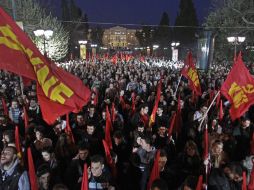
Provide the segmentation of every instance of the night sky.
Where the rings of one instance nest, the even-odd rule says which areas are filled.
[[[159,24],[161,16],[164,11],[168,13],[170,17],[170,24],[174,25],[175,18],[178,10],[180,0],[76,0],[77,5],[82,8],[82,9],[88,16],[89,22],[117,23],[126,24],[140,24],[142,23],[154,25]],[[202,23],[207,15],[210,9],[210,0],[193,0],[195,6],[199,21],[199,23]]]

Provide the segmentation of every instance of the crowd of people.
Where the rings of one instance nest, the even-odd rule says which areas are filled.
[[[220,118],[218,106],[214,103],[202,125],[200,124],[208,108],[230,70],[230,66],[217,63],[206,72],[199,71],[199,78],[202,91],[202,96],[194,96],[188,85],[188,80],[180,75],[180,62],[167,67],[162,60],[146,58],[145,63],[135,59],[127,63],[119,61],[116,65],[108,61],[100,61],[92,63],[79,60],[57,64],[80,78],[92,91],[89,103],[78,113],[68,113],[69,120],[64,116],[58,118],[54,125],[50,126],[43,120],[40,108],[36,95],[36,84],[34,83],[21,89],[19,76],[4,71],[0,71],[0,92],[1,96],[0,117],[1,158],[0,163],[0,189],[23,190],[30,189],[31,178],[29,180],[26,153],[29,146],[31,150],[35,168],[38,185],[40,190],[81,190],[84,163],[88,165],[88,184],[89,190],[114,190],[143,190],[147,189],[157,150],[160,150],[158,163],[160,174],[160,178],[154,180],[150,189],[155,190],[196,190],[199,176],[202,175],[204,187],[210,190],[242,190],[243,172],[247,177],[247,184],[251,183],[250,178],[254,160],[254,135],[253,131],[254,111],[253,106],[238,120],[232,121],[229,114],[230,103],[222,96],[224,117]],[[115,171],[107,162],[103,141],[105,137],[106,117],[107,107],[111,116],[112,128],[110,132],[113,146],[110,151],[115,167]],[[148,123],[156,100],[157,87],[160,81],[162,85],[159,103],[154,122]],[[209,160],[203,160],[204,148],[204,135],[205,125],[209,129]],[[180,113],[171,136],[168,132],[172,118],[176,112]],[[21,155],[17,150],[15,127],[18,127],[22,151]],[[25,108],[28,117],[28,126],[25,126]],[[67,133],[65,129],[69,123],[72,133]],[[254,65],[248,64],[249,70],[253,73]]]

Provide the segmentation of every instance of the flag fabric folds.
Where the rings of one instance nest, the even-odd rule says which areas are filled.
[[[254,190],[254,164],[253,162],[252,170],[250,176],[250,178],[248,186],[248,190]]]
[[[158,107],[160,99],[161,93],[161,91],[162,83],[161,78],[157,87],[157,90],[155,102],[152,112],[151,117],[150,115],[149,126],[150,128],[152,125],[155,121],[156,114]]]
[[[81,190],[89,190],[88,185],[88,173],[87,164],[84,164],[84,168],[83,172],[82,183]]]
[[[4,98],[2,96],[1,100],[3,108],[4,114],[6,116],[8,116],[9,115],[8,110],[8,108]]]
[[[115,163],[110,153],[111,148],[109,147],[108,143],[104,140],[103,139],[103,143],[106,159],[106,161],[109,166],[111,169],[113,177],[116,177],[116,172],[117,172]]]
[[[29,120],[27,112],[25,106],[23,106],[24,120],[25,129],[28,129]]]
[[[18,126],[16,126],[15,129],[15,145],[17,150],[17,154],[20,159],[22,158],[22,151],[20,143],[19,132]]]
[[[196,190],[202,190],[203,189],[202,184],[203,186],[203,177],[201,174],[198,179],[198,184],[197,182]]]
[[[152,183],[154,180],[160,178],[159,164],[158,164],[160,156],[160,150],[157,150],[156,155],[153,166],[150,176],[147,186],[147,190],[150,190]]]
[[[187,78],[189,82],[190,87],[194,92],[195,90],[196,95],[200,95],[202,94],[201,89],[200,83],[197,70],[193,62],[192,54],[193,53],[189,52],[186,59],[185,64],[182,70],[181,69],[181,74]]]
[[[171,118],[170,125],[168,131],[168,138],[171,138],[173,130],[175,123],[176,118],[176,114],[175,112]]]
[[[49,124],[53,124],[55,122],[56,118],[67,113],[79,111],[89,101],[90,95],[90,90],[85,86],[83,84],[81,80],[69,73],[58,67],[52,62],[42,55],[31,40],[19,27],[12,19],[9,15],[6,14],[2,8],[0,8],[0,69],[4,69],[29,79],[37,81],[37,95],[44,120]]]
[[[243,177],[242,186],[242,190],[247,190],[247,182],[246,173],[244,170],[242,176]]]
[[[31,151],[31,150],[30,146],[27,150],[28,164],[28,170],[30,182],[31,190],[38,190],[38,186],[37,181],[35,170],[33,159]]]
[[[106,120],[105,135],[105,140],[110,149],[112,149],[112,143],[111,136],[112,124],[110,115],[109,110],[107,105],[106,110]]]
[[[75,142],[74,137],[70,126],[69,115],[70,114],[66,114],[66,121],[65,134],[66,132],[67,136],[68,134],[74,144]]]
[[[242,57],[240,52],[238,56],[238,57],[231,70],[221,88],[221,92],[227,99],[231,104],[231,107],[229,111],[231,116],[232,120],[234,120],[242,116],[249,108],[254,102],[254,80],[253,78],[244,64],[242,60]]]

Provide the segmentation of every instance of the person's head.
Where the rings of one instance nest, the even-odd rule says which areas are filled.
[[[88,108],[89,114],[90,115],[94,115],[95,111],[95,106],[94,105],[90,105],[89,110]]]
[[[36,139],[39,140],[43,139],[44,137],[44,130],[45,130],[43,126],[37,126],[36,128],[35,126],[34,132],[35,130]]]
[[[3,136],[2,141],[4,145],[5,146],[6,146],[11,143],[15,143],[15,135],[13,130],[7,130],[3,132]]]
[[[152,142],[151,138],[147,136],[145,136],[141,138],[141,146],[144,150],[149,152],[151,150],[151,146]]]
[[[183,190],[192,190],[196,189],[197,184],[198,180],[197,177],[193,176],[188,176],[185,180],[183,184]]]
[[[185,152],[187,155],[192,157],[193,156],[198,155],[198,151],[197,146],[195,142],[191,140],[190,140],[186,142],[185,147]]]
[[[163,171],[168,159],[167,158],[167,154],[165,150],[163,149],[160,150],[160,155],[158,163],[159,167],[159,171]]]
[[[77,123],[81,123],[80,124],[84,122],[84,119],[83,114],[79,113],[76,115],[76,119]]]
[[[78,147],[78,151],[79,159],[85,161],[89,155],[89,146],[88,145],[84,143],[80,143]]]
[[[206,106],[202,106],[200,110],[203,114],[204,113],[206,112],[208,108]]]
[[[53,190],[68,190],[68,188],[63,184],[56,184],[55,186],[54,184]]]
[[[102,156],[100,155],[95,155],[91,157],[91,171],[93,176],[97,177],[101,176],[102,172],[103,172],[104,164],[104,160]]]
[[[159,126],[158,131],[159,136],[164,137],[166,134],[167,129],[164,125],[160,125],[162,126]]]
[[[249,127],[251,122],[250,123],[250,119],[246,117],[242,119],[242,127],[245,128]]]
[[[37,107],[37,103],[35,99],[31,99],[29,105],[31,108],[36,108]]]
[[[54,158],[54,152],[52,148],[50,147],[46,147],[48,148],[44,148],[41,152],[43,159],[45,162],[49,162],[50,160]]]
[[[1,160],[0,162],[4,169],[8,169],[13,165],[17,158],[17,151],[15,147],[11,146],[8,146],[4,148],[1,153]]]
[[[7,120],[6,116],[2,115],[0,115],[0,126],[4,126],[7,125]]]
[[[223,150],[223,142],[219,140],[216,140],[212,145],[212,153],[217,155],[221,154],[221,153]]]
[[[105,108],[102,112],[102,119],[106,120],[106,111]]]
[[[160,116],[163,114],[163,109],[160,105],[157,110],[157,115]]]
[[[162,179],[156,179],[152,182],[151,189],[152,190],[168,190],[168,187],[166,182]]]
[[[87,130],[86,128],[87,134],[92,135],[93,135],[95,131],[95,127],[93,123],[92,122],[88,122],[87,125]]]
[[[118,145],[122,143],[123,141],[124,136],[123,136],[122,132],[118,130],[118,131],[115,132],[113,136],[114,141],[116,145]]]
[[[18,108],[18,100],[14,99],[11,101],[11,108],[15,109]]]
[[[142,115],[147,114],[148,114],[149,109],[148,106],[149,105],[143,104],[141,107],[140,112]]]
[[[141,120],[139,123],[138,121],[137,128],[138,132],[143,133],[145,128],[144,124]]]
[[[50,173],[50,169],[48,165],[49,164],[43,164],[39,166],[36,173],[39,187],[44,190],[48,190],[49,188],[51,174]]]

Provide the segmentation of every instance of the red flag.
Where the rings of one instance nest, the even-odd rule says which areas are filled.
[[[24,117],[24,121],[25,129],[28,129],[29,120],[27,112],[25,106],[23,106]]]
[[[224,114],[222,101],[221,99],[220,104],[219,117],[220,122],[223,118]]]
[[[111,61],[113,64],[117,64],[118,58],[116,53],[112,58]]]
[[[237,118],[241,117],[249,108],[254,102],[254,80],[253,78],[244,64],[242,60],[242,57],[240,52],[237,59],[237,60],[233,66],[233,67],[227,77],[221,88],[221,92],[227,99],[231,104],[230,113],[232,120],[234,120]]]
[[[120,96],[120,103],[123,110],[126,108],[126,104],[124,100],[123,96]]]
[[[30,147],[27,149],[28,159],[28,169],[30,182],[31,190],[38,190],[38,187],[36,175],[34,165],[33,159]]]
[[[198,184],[197,182],[196,190],[202,190],[203,189],[202,184],[203,186],[203,177],[201,174],[198,179]]]
[[[216,107],[218,108],[220,104],[221,97],[221,93],[220,92],[216,99]]]
[[[180,73],[184,76],[189,80],[190,88],[194,91],[195,91],[197,95],[201,95],[202,94],[201,89],[200,83],[198,75],[197,70],[193,62],[192,54],[190,51],[187,56],[187,61],[186,59],[185,65]]]
[[[112,171],[112,174],[115,178],[116,176],[116,167],[114,162],[110,153],[110,149],[111,149],[108,144],[105,140],[103,140],[103,144],[105,152],[106,160],[107,163],[110,167]]]
[[[73,134],[70,126],[69,115],[70,114],[66,114],[66,123],[65,132],[68,136],[69,134],[69,136],[74,144],[75,144],[75,142]]]
[[[209,103],[211,103],[214,97],[215,93],[214,89],[213,91],[212,89],[209,94]]]
[[[248,186],[248,190],[254,190],[254,161],[253,163],[252,170],[250,176],[250,178]]]
[[[171,138],[174,126],[175,124],[176,114],[175,112],[171,118],[170,125],[170,126],[168,130],[168,137]]]
[[[155,121],[155,118],[159,103],[160,99],[161,93],[162,80],[160,80],[157,88],[156,98],[152,113],[150,117],[149,124],[149,126],[150,128]]]
[[[87,165],[85,162],[84,167],[82,181],[82,183],[81,190],[89,190],[88,185],[88,174]]]
[[[110,149],[112,149],[112,144],[111,135],[110,133],[112,129],[112,126],[110,114],[108,108],[108,106],[106,106],[106,120],[105,135],[105,140],[107,143]]]
[[[160,150],[157,150],[156,155],[153,166],[150,176],[147,186],[147,190],[150,190],[152,183],[154,180],[160,178],[160,174],[158,162],[159,162],[160,154]]]
[[[247,184],[246,173],[244,170],[242,175],[243,175],[242,189],[243,190],[247,190]]]
[[[90,96],[90,90],[84,86],[81,80],[60,68],[59,68],[53,63],[41,54],[29,37],[28,37],[12,19],[10,16],[5,13],[0,7],[0,68],[17,74],[37,82],[37,94],[43,117],[47,123],[52,124],[55,122],[56,118],[72,111],[76,112],[82,108],[89,100]]]
[[[5,117],[6,116],[8,116],[9,115],[7,106],[4,98],[1,98],[3,109]]]
[[[115,105],[113,101],[111,109],[112,119],[112,123],[114,123],[115,119]]]
[[[19,130],[17,125],[15,128],[15,145],[17,150],[17,154],[20,159],[22,158],[22,150],[20,145]]]

